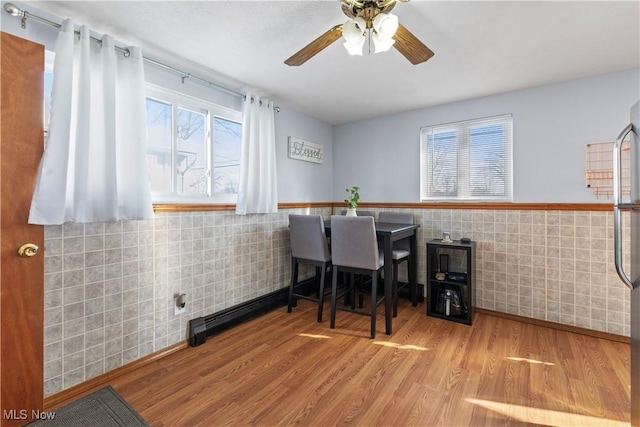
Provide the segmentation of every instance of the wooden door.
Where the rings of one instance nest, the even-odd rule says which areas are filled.
[[[43,90],[44,46],[7,34],[2,32],[0,41],[1,55],[0,209],[0,405],[2,426],[23,425],[43,410],[43,383],[44,257],[44,227],[27,224],[28,214],[39,163],[43,149]],[[40,249],[33,257],[19,257],[18,250],[24,243],[33,243]]]

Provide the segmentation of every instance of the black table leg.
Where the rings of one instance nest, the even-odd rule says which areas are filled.
[[[411,260],[409,273],[410,291],[412,306],[415,307],[417,306],[417,266],[418,262],[417,253],[417,232],[418,231],[414,230],[414,234],[410,238],[410,252]]]
[[[385,307],[385,324],[386,334],[391,335],[392,333],[392,301],[393,297],[392,292],[393,270],[392,251],[392,246],[391,235],[384,236],[384,285]]]

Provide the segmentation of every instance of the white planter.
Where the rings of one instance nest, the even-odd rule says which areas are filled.
[[[346,211],[346,216],[352,216],[350,217],[357,216],[356,209],[354,208],[347,208]]]

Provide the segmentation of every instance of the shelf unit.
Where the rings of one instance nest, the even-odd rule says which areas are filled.
[[[473,318],[474,284],[475,242],[461,243],[458,239],[447,243],[435,238],[426,244],[427,286],[427,294],[426,315],[471,325]]]

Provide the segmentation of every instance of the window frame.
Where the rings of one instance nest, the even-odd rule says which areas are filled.
[[[145,97],[154,101],[172,105],[172,135],[171,148],[172,164],[171,168],[172,174],[172,192],[162,192],[152,191],[152,200],[154,204],[228,204],[237,202],[237,193],[213,193],[212,177],[214,172],[214,120],[217,118],[237,123],[242,125],[242,112],[220,105],[151,83],[147,83]],[[182,109],[205,114],[206,120],[205,125],[206,129],[205,140],[206,144],[207,194],[178,194],[176,188],[177,183],[176,162],[177,139],[176,134],[176,122],[178,109]]]
[[[441,201],[448,202],[513,202],[513,114],[504,114],[499,115],[421,127],[420,132],[420,201],[425,202]],[[471,139],[469,135],[471,129],[489,125],[502,124],[505,133],[502,151],[504,158],[502,165],[504,169],[504,192],[503,196],[495,195],[480,196],[471,194],[470,188],[472,171],[470,158],[471,154]],[[454,157],[456,162],[456,194],[451,196],[443,195],[429,195],[429,177],[432,173],[432,163],[430,157],[428,139],[430,135],[440,134],[455,131],[456,152]],[[466,132],[463,138],[461,132]]]

